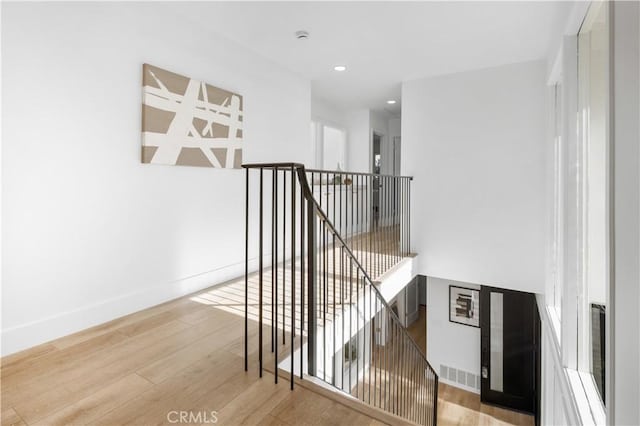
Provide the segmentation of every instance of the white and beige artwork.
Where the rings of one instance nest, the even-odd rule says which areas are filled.
[[[195,166],[221,168],[240,168],[242,163],[243,113],[242,96],[213,86],[148,64],[143,64],[142,146],[142,163]]]

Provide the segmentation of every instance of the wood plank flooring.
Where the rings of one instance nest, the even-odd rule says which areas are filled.
[[[256,338],[251,339],[249,372],[244,371],[243,348],[243,309],[240,279],[127,316],[1,359],[0,377],[1,425],[148,425],[171,424],[168,416],[176,416],[182,411],[191,413],[190,424],[210,424],[212,411],[216,412],[217,424],[228,425],[250,424],[275,425],[322,424],[331,425],[374,425],[386,423],[350,406],[353,402],[343,403],[305,386],[297,386],[291,393],[288,381],[282,376],[278,385],[274,384],[274,365],[270,350],[270,327],[264,328],[265,368],[262,380],[258,374]],[[454,391],[442,391],[439,403],[439,424],[506,424],[504,418]],[[250,335],[255,336],[259,331],[253,319],[250,323]],[[290,343],[288,327],[285,331],[286,343]],[[281,345],[280,352],[289,348]]]
[[[466,425],[476,425],[480,426],[491,425],[495,425],[506,426],[510,425],[525,426],[534,426],[534,416],[532,416],[480,403],[480,395],[441,383],[440,382],[438,392],[438,425],[443,426]]]
[[[426,341],[427,343],[426,335],[427,331],[426,324],[426,307],[423,305],[419,305],[419,315],[418,319],[411,324],[407,329],[407,331],[412,338],[416,343],[419,348],[426,358]]]
[[[194,296],[182,298],[1,359],[1,425],[79,425],[170,424],[170,412],[186,411],[193,414],[189,424],[203,424],[211,420],[210,413],[216,410],[217,424],[337,424],[342,421],[357,425],[381,424],[372,418],[303,387],[290,391],[288,382],[283,379],[275,386],[273,373],[265,370],[261,380],[257,370],[255,343],[250,349],[250,372],[244,372],[243,347],[244,318],[226,306],[219,306],[209,297],[224,289],[218,286]],[[270,354],[270,340],[265,337],[266,354]],[[265,364],[269,363],[273,372],[273,358],[265,357]],[[257,334],[257,324],[251,324],[251,334]],[[266,327],[265,336],[271,332]]]
[[[535,422],[532,416],[480,403],[480,395],[441,383],[438,391],[438,424],[442,426],[465,425],[512,425],[533,426]],[[419,309],[419,318],[406,329],[426,356],[426,307],[421,305]]]

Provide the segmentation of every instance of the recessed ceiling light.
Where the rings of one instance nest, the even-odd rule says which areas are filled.
[[[387,104],[391,105],[396,104],[396,100],[387,100]]]
[[[343,65],[336,65],[338,66],[334,66],[334,70],[339,72],[346,71],[347,67]]]

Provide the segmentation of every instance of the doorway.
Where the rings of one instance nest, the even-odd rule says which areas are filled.
[[[537,415],[539,404],[537,389],[539,374],[540,319],[534,294],[483,286],[480,293],[481,359],[481,402]]]
[[[381,175],[382,161],[382,135],[373,132],[371,167],[373,175],[374,173],[372,188],[372,217],[374,226],[378,225],[380,209],[380,194],[382,185],[380,179],[377,175]]]
[[[396,135],[393,139],[392,150],[393,164],[392,175],[400,175],[401,159],[401,137]]]
[[[415,342],[426,358],[427,328],[426,303],[426,276],[422,275],[418,275],[404,288],[405,326],[408,332]]]

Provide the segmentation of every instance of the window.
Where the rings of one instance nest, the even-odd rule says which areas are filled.
[[[554,76],[557,83],[551,87],[550,105],[555,113],[550,116],[552,131],[553,185],[549,187],[552,212],[549,279],[546,294],[550,322],[558,333],[558,359],[563,368],[580,416],[584,423],[604,424],[605,420],[606,335],[609,268],[609,130],[609,76],[608,3],[604,1],[593,1],[589,5],[578,35],[565,38],[555,71],[563,74]]]
[[[579,175],[583,182],[582,193],[582,278],[578,292],[579,305],[577,311],[578,335],[577,368],[595,382],[600,398],[604,402],[604,379],[605,369],[604,348],[605,324],[608,281],[608,172],[608,65],[608,6],[606,2],[592,2],[578,35],[578,106],[579,112],[578,141],[581,152],[579,166]]]
[[[563,191],[562,167],[563,163],[562,152],[562,87],[559,82],[552,87],[553,95],[553,173],[554,177],[553,182],[553,201],[552,224],[551,271],[551,287],[549,290],[550,299],[548,303],[556,317],[554,319],[559,323],[561,319],[562,295],[563,291],[562,268],[563,235],[562,231],[563,217],[562,203]]]

